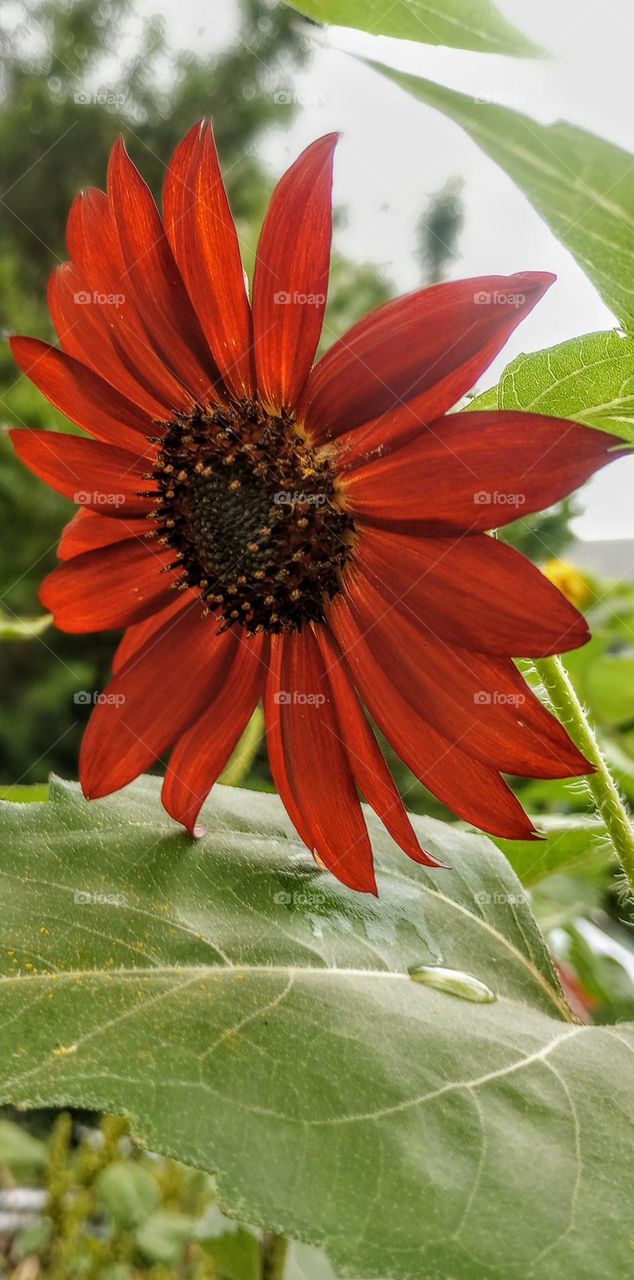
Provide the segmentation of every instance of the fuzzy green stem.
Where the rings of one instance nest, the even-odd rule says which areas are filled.
[[[634,894],[634,834],[627,810],[609,770],[566,668],[558,657],[536,660],[534,665],[547,692],[554,709],[576,744],[585,756],[595,767],[595,772],[587,776],[587,781],[598,812],[604,824],[616,855],[620,862],[631,889]]]
[[[288,1244],[288,1240],[285,1236],[271,1232],[265,1232],[262,1237],[261,1250],[261,1280],[283,1280]]]

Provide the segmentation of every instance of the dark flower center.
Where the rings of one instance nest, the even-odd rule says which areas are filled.
[[[181,574],[179,586],[197,588],[209,609],[223,616],[225,628],[240,623],[250,632],[299,630],[308,621],[323,621],[327,601],[341,589],[341,573],[351,553],[353,521],[336,500],[334,450],[309,446],[290,416],[268,414],[258,403],[247,401],[213,410],[198,409],[190,416],[174,419],[160,439],[154,475],[159,490],[156,517],[160,525],[162,541],[174,549]]]

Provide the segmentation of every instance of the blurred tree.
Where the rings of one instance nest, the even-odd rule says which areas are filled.
[[[181,137],[198,117],[213,117],[229,192],[238,218],[249,218],[260,213],[267,186],[262,168],[251,152],[258,137],[275,125],[287,123],[295,110],[291,101],[281,109],[274,92],[308,56],[300,22],[285,5],[272,6],[261,0],[242,0],[240,29],[236,45],[207,56],[169,50],[159,17],[138,21],[132,0],[77,0],[23,0],[23,19],[9,30],[0,26],[1,105],[0,132],[3,178],[0,255],[13,257],[21,266],[20,288],[39,301],[47,274],[63,254],[66,214],[76,192],[85,186],[104,183],[109,150],[122,132],[150,184],[158,195],[166,163]],[[132,42],[132,51],[125,57],[114,56],[116,50]]]
[[[0,330],[54,338],[45,302],[48,273],[65,258],[64,235],[68,210],[77,191],[90,185],[104,186],[109,150],[120,133],[158,198],[166,165],[181,136],[202,116],[212,116],[227,184],[250,268],[260,224],[274,180],[257,157],[257,141],[274,127],[287,128],[294,117],[293,75],[309,57],[308,23],[274,0],[239,0],[236,42],[209,55],[169,48],[160,18],[139,19],[132,0],[25,0],[0,11]],[[78,744],[89,708],[73,702],[78,690],[100,690],[107,681],[116,636],[66,636],[51,628],[34,640],[0,640],[0,783],[42,781],[51,768],[76,776]],[[72,505],[39,482],[18,463],[6,435],[0,431],[0,613],[8,617],[38,615],[38,586],[55,562],[55,547],[62,527],[72,512]],[[335,259],[325,331],[326,346],[364,312],[388,298],[388,287],[371,267]],[[17,371],[7,345],[0,345],[0,424],[73,429]]]
[[[442,188],[431,196],[419,219],[417,229],[417,255],[425,284],[435,284],[445,279],[452,265],[458,257],[458,244],[464,221],[462,194],[464,183],[462,178],[452,176]]]

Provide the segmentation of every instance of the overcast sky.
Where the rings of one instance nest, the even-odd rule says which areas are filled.
[[[334,128],[343,131],[335,169],[335,199],[349,209],[348,225],[339,232],[339,247],[352,256],[376,262],[405,290],[416,286],[418,275],[413,253],[415,221],[427,199],[453,175],[463,176],[466,219],[454,274],[462,275],[535,269],[555,271],[559,279],[533,315],[523,324],[482,383],[489,386],[513,356],[598,329],[614,327],[615,320],[572,259],[509,180],[458,127],[355,60],[353,53],[367,54],[475,95],[496,98],[546,123],[564,117],[631,149],[633,132],[632,51],[634,47],[634,7],[629,0],[498,0],[498,7],[518,27],[551,52],[550,59],[531,61],[455,51],[366,36],[340,28],[317,34],[310,68],[278,86],[294,88],[302,105],[289,130],[275,130],[261,141],[261,154],[277,173],[313,138]],[[583,492],[584,513],[575,526],[579,535],[588,538],[634,537],[634,458],[614,465],[592,481]],[[219,48],[236,37],[235,0],[136,0],[140,12],[163,11],[172,42],[186,47]]]

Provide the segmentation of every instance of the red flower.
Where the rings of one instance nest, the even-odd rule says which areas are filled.
[[[536,833],[501,774],[560,778],[588,772],[588,763],[525,683],[512,660],[575,648],[589,638],[584,618],[529,561],[485,532],[561,499],[614,456],[617,439],[562,420],[512,412],[446,413],[470,388],[553,279],[537,272],[436,285],[387,304],[357,324],[312,367],[321,331],[329,270],[333,134],[312,144],[279,182],[261,233],[250,306],[238,245],[209,124],[202,124],[183,139],[167,171],[162,216],[121,142],[111,154],[107,195],[92,189],[73,203],[67,232],[71,260],[51,277],[50,304],[62,350],[23,336],[11,344],[19,365],[52,402],[95,439],[46,432],[14,431],[15,448],[30,469],[83,507],[62,535],[59,567],[44,583],[41,598],[61,628],[74,632],[127,627],[116,656],[115,677],[93,714],[82,744],[80,776],[87,797],[103,796],[123,787],[173,747],[162,793],[167,811],[193,833],[200,808],[262,696],[274,782],[302,840],[340,880],[357,889],[376,892],[371,849],[357,787],[401,847],[418,862],[436,865],[420,848],[367,719],[366,710],[416,776],[460,817],[498,836],[530,839]]]

